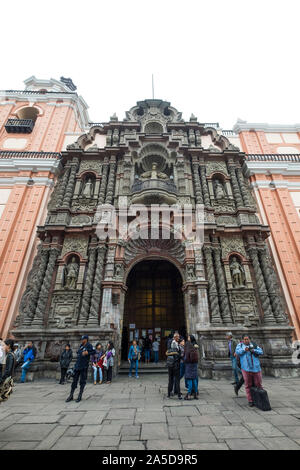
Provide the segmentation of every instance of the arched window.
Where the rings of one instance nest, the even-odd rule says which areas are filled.
[[[8,133],[31,133],[35,124],[36,119],[39,113],[38,109],[34,107],[25,107],[16,112],[17,118],[12,118],[8,119],[7,124],[6,122],[5,128]]]

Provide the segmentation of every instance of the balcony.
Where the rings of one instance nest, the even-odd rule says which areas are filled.
[[[137,204],[154,204],[158,203],[175,204],[177,201],[177,189],[174,183],[170,180],[166,181],[159,179],[148,179],[144,181],[138,180],[133,184],[131,191],[132,195],[132,203]]]
[[[35,122],[34,120],[30,119],[8,119],[5,125],[5,128],[8,133],[27,133],[27,134],[32,132]]]

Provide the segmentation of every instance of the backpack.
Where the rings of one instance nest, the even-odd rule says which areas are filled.
[[[189,355],[188,362],[191,363],[198,363],[198,352],[194,347],[189,353]]]
[[[37,354],[37,349],[34,344],[32,347],[34,358],[36,358]]]

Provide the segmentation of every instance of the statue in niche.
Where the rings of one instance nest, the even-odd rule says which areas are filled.
[[[64,288],[67,289],[76,289],[76,284],[78,276],[79,268],[78,264],[75,257],[72,257],[71,263],[70,263],[65,267],[66,273],[65,280],[65,284]]]
[[[83,187],[82,194],[83,197],[87,198],[91,198],[93,194],[93,183],[91,178],[89,177],[85,183]]]
[[[226,194],[222,183],[220,180],[215,180],[215,195],[216,199],[222,199],[226,198]]]
[[[157,171],[157,165],[158,164],[154,163],[152,165],[152,170],[150,171],[145,172],[141,174],[140,178],[145,179],[168,179],[168,177],[165,173]]]
[[[230,263],[230,268],[232,280],[232,283],[234,288],[238,288],[245,287],[245,272],[243,267],[239,262],[236,257],[233,257],[231,262]]]

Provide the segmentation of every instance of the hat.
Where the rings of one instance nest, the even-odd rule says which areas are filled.
[[[87,339],[88,341],[88,335],[83,335],[81,338],[81,340]]]

